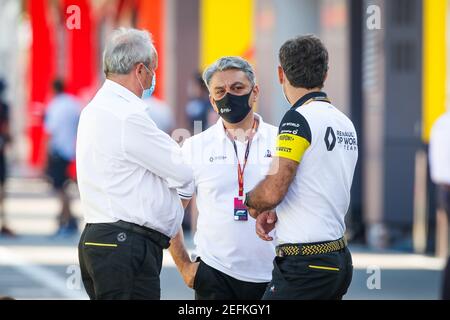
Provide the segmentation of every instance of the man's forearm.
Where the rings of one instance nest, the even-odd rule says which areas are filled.
[[[174,261],[179,271],[182,272],[184,267],[186,264],[191,262],[189,255],[185,247],[184,242],[184,237],[182,228],[180,226],[180,230],[175,237],[171,240],[169,250]]]
[[[189,204],[191,199],[182,199],[181,197],[181,201],[184,209],[186,209]]]
[[[245,204],[250,208],[252,208],[259,212],[271,210],[275,208],[280,203],[287,193],[289,187],[292,182],[297,170],[298,164],[297,162],[291,160],[275,157],[272,161],[271,167],[267,176],[252,190],[246,195]]]
[[[271,192],[271,188],[269,188],[270,184],[270,175],[262,181],[252,190],[246,195],[246,205],[251,208],[253,208],[260,212],[271,210],[275,208],[279,204],[280,200],[275,192]]]

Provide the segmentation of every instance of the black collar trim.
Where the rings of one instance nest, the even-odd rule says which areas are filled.
[[[330,102],[325,92],[319,91],[321,92],[312,92],[305,95],[300,98],[292,107],[292,109],[296,109],[296,108],[300,107],[310,100],[315,100],[322,101],[330,103]]]

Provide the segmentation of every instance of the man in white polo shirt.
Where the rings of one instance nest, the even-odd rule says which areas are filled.
[[[255,220],[249,217],[247,211],[242,202],[245,190],[250,190],[267,174],[275,148],[277,131],[276,127],[266,124],[260,116],[253,113],[252,107],[256,101],[259,91],[252,68],[246,61],[238,57],[223,57],[206,69],[203,77],[210,93],[210,99],[215,111],[221,116],[217,123],[205,131],[186,140],[183,145],[182,150],[186,163],[190,163],[194,173],[194,183],[197,190],[197,204],[199,213],[195,238],[195,257],[198,262],[191,262],[183,243],[182,231],[171,242],[170,251],[187,285],[194,288],[198,300],[207,299],[236,300],[261,299],[271,276],[271,266],[275,253],[273,243],[263,241],[255,235]],[[177,190],[185,202],[192,196],[193,191],[185,189]]]
[[[268,176],[246,195],[245,203],[253,217],[257,217],[258,232],[270,230],[271,223],[266,222],[266,211],[276,207],[278,219],[276,225],[277,247],[272,279],[263,299],[341,299],[346,292],[352,277],[352,260],[344,238],[345,226],[344,219],[350,203],[350,190],[358,155],[357,136],[353,124],[343,113],[333,106],[325,93],[321,91],[328,72],[328,52],[320,40],[315,36],[309,35],[288,40],[281,48],[279,54],[279,78],[286,98],[292,107],[283,117],[279,129],[276,155],[274,159],[274,174]]]

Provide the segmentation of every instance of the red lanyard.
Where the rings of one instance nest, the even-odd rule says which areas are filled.
[[[238,174],[239,197],[243,197],[244,193],[244,173],[247,162],[252,141],[256,125],[256,119],[253,123],[252,130],[251,134],[248,140],[244,157],[244,160],[243,167],[241,167],[236,143],[234,139],[232,139],[233,145],[237,160],[238,164],[237,168]]]

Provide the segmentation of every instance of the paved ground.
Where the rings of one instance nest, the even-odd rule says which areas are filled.
[[[55,216],[59,206],[45,182],[39,180],[9,179],[6,206],[12,228],[21,235],[15,239],[0,238],[0,295],[12,296],[18,299],[86,299],[80,280],[76,248],[78,237],[56,241],[50,237],[55,230]],[[355,269],[353,281],[346,299],[437,299],[444,261],[431,257],[393,252],[374,252],[361,247],[352,246]],[[184,285],[167,251],[164,257],[164,265],[161,277],[163,299],[193,299],[193,292]],[[76,215],[81,216],[79,200],[74,201]],[[74,197],[78,200],[76,188],[73,188]],[[192,242],[189,237],[188,244],[192,249]]]

